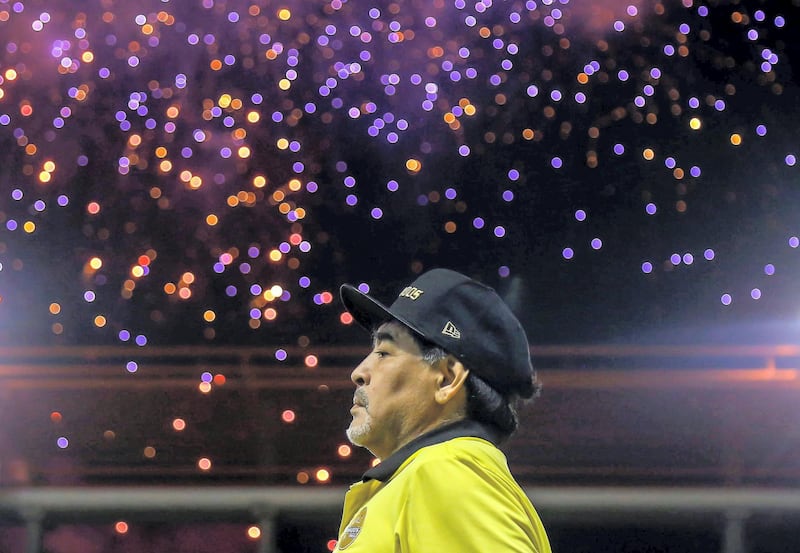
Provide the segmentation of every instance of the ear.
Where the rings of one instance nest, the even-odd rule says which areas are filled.
[[[450,354],[448,357],[440,362],[437,367],[438,371],[437,380],[438,389],[436,390],[435,399],[437,403],[443,405],[449,402],[459,395],[462,390],[465,390],[465,383],[469,372],[460,361]]]

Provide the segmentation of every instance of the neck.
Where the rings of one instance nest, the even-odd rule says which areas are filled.
[[[376,451],[371,451],[378,459],[383,460],[387,458],[412,441],[424,435],[439,429],[443,427],[465,419],[465,416],[461,415],[460,416],[442,417],[431,423],[397,443],[393,449],[387,453],[383,455]]]

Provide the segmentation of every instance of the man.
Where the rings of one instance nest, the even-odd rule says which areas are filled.
[[[548,539],[536,511],[509,471],[504,454],[496,447],[515,431],[518,422],[513,407],[518,398],[532,398],[538,391],[525,332],[512,312],[492,289],[451,270],[435,269],[423,274],[403,290],[389,308],[347,284],[341,287],[341,299],[356,321],[373,333],[373,351],[352,371],[351,378],[356,386],[347,436],[354,444],[367,448],[381,461],[352,486],[346,496],[337,550],[352,553],[551,553]]]

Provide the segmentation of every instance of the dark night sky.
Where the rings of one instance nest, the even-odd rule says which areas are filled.
[[[341,326],[339,301],[318,306],[313,299],[345,282],[365,282],[386,302],[419,271],[439,265],[461,270],[498,288],[514,305],[535,343],[603,341],[792,341],[796,338],[798,251],[789,241],[799,234],[797,165],[798,89],[797,5],[788,2],[692,3],[667,2],[525,3],[396,2],[386,3],[151,2],[72,2],[56,9],[48,2],[1,2],[0,180],[0,339],[5,344],[115,344],[142,334],[151,343],[284,344],[307,334],[315,345],[357,337]],[[164,290],[188,271],[195,277],[186,300]],[[265,301],[252,286],[289,292],[290,299]],[[148,256],[148,275],[131,276],[142,256]],[[282,243],[292,251],[273,262],[268,254]],[[307,253],[290,243],[293,233],[312,247]],[[227,251],[232,259],[220,274],[213,267]],[[203,180],[196,190],[181,171]],[[307,210],[303,219],[292,222],[297,207]],[[270,306],[278,312],[273,321],[262,315]],[[420,171],[409,170],[408,160],[421,162]]]

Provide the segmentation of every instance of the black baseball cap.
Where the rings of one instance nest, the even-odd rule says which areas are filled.
[[[349,284],[341,285],[340,292],[342,302],[358,323],[371,332],[385,322],[396,320],[427,341],[434,343],[459,359],[467,368],[505,396],[516,395],[523,398],[532,397],[537,388],[526,334],[519,321],[507,305],[493,289],[462,274],[448,269],[434,269],[424,273],[402,290],[389,308]]]

